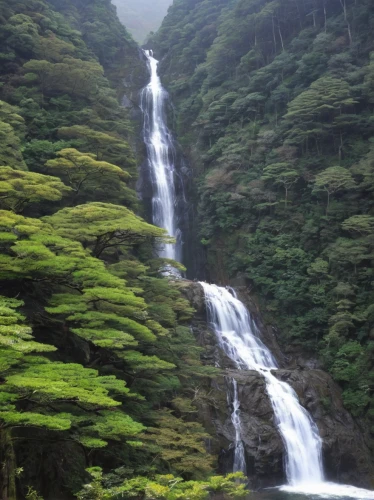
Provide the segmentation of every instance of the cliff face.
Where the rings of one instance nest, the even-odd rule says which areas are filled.
[[[222,368],[222,374],[210,381],[207,390],[209,397],[199,408],[200,417],[211,434],[216,436],[210,444],[211,450],[218,454],[220,472],[232,471],[235,432],[230,416],[232,409],[228,405],[229,380],[234,377],[237,382],[242,428],[242,438],[244,443],[249,481],[252,488],[272,486],[286,481],[283,463],[284,455],[284,447],[280,436],[274,424],[274,415],[263,378],[258,372],[247,370],[237,370],[230,359],[225,356],[217,345],[215,336],[206,321],[206,312],[203,292],[199,283],[187,282],[183,285],[184,293],[197,311],[192,324],[192,329],[199,344],[205,347],[204,360],[206,364],[211,364]],[[241,296],[257,322],[264,342],[270,348],[282,368],[274,372],[278,378],[290,384],[296,392],[302,405],[310,412],[319,429],[323,442],[323,457],[326,479],[366,487],[370,487],[373,471],[367,439],[360,426],[343,406],[340,389],[329,374],[318,368],[317,363],[301,352],[283,355],[278,345],[276,336],[273,330],[262,323],[256,306],[242,287]]]
[[[365,420],[370,431],[374,402],[374,382],[372,343],[374,337],[373,294],[373,225],[374,153],[373,130],[374,74],[373,1],[333,0],[327,2],[320,0],[180,0],[172,5],[152,43],[160,62],[160,73],[174,104],[174,128],[190,164],[196,188],[194,204],[199,235],[206,253],[206,277],[217,283],[227,283],[237,276],[244,276],[261,302],[261,309],[268,321],[279,329],[282,349],[288,344],[297,344],[314,351],[343,390],[343,402],[352,414]]]

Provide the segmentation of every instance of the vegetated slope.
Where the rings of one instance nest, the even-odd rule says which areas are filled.
[[[117,7],[118,16],[121,22],[123,22],[136,41],[143,44],[148,34],[158,29],[172,1],[170,0],[113,0],[113,4]]]
[[[280,328],[282,342],[317,351],[325,366],[342,385],[345,405],[356,416],[372,417],[374,377],[372,355],[374,344],[373,276],[374,222],[373,192],[374,188],[374,36],[374,6],[371,1],[325,0],[246,0],[217,2],[213,0],[177,0],[171,8],[153,42],[162,63],[162,75],[176,106],[176,129],[199,177],[199,213],[202,243],[206,246],[210,271],[213,278],[225,282],[231,277],[243,274],[259,297],[269,320]]]
[[[158,274],[163,261],[153,257],[152,241],[165,237],[164,231],[149,224],[136,215],[139,208],[134,186],[136,178],[136,162],[130,144],[134,133],[126,111],[118,103],[123,78],[139,87],[145,67],[138,59],[138,48],[116,17],[109,0],[17,0],[0,3],[0,278],[0,458],[0,497],[10,499],[70,498],[90,479],[85,467],[93,467],[94,483],[83,490],[79,498],[102,498],[100,466],[106,472],[117,469],[106,478],[105,486],[142,495],[155,473],[181,474],[188,479],[204,476],[211,470],[212,457],[204,449],[205,430],[189,415],[195,411],[191,401],[200,377],[215,373],[215,369],[201,366],[193,337],[185,325],[193,311],[179,291]],[[153,489],[166,488],[173,476],[168,476],[164,487],[153,481]],[[236,485],[229,481],[221,487],[236,490]],[[192,483],[188,486],[205,490],[205,486]],[[135,483],[122,483],[136,476]]]

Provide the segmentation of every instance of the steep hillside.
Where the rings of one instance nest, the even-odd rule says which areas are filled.
[[[198,179],[200,238],[207,251],[208,270],[213,281],[225,283],[236,277],[244,278],[260,301],[268,319],[279,328],[282,346],[313,350],[342,387],[345,405],[356,417],[366,417],[368,427],[374,408],[373,392],[374,384],[373,357],[374,339],[373,288],[374,210],[373,204],[374,148],[373,110],[374,98],[374,6],[371,1],[335,0],[278,1],[258,0],[177,0],[171,8],[160,29],[152,41],[160,59],[163,80],[170,91],[175,107],[176,129]]]
[[[153,255],[153,243],[165,239],[165,231],[149,224],[137,215],[141,208],[134,188],[138,169],[132,147],[134,131],[126,109],[118,104],[125,90],[129,102],[147,79],[146,65],[139,57],[138,47],[120,23],[109,0],[18,0],[0,2],[0,290],[0,497],[4,500],[41,500],[105,498],[100,483],[105,472],[105,486],[145,497],[145,487],[162,488],[154,474],[182,475],[184,479],[204,478],[212,469],[213,459],[203,447],[207,434],[193,416],[194,389],[200,379],[217,371],[200,363],[200,352],[187,325],[193,311],[186,298],[158,272],[166,263]],[[235,492],[234,477],[223,486]],[[192,481],[185,488],[208,488]]]

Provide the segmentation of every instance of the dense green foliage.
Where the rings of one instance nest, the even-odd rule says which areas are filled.
[[[139,208],[135,191],[136,161],[133,152],[134,133],[126,109],[119,106],[124,75],[134,82],[142,76],[138,48],[121,25],[109,0],[0,0],[0,224],[0,463],[0,497],[5,500],[73,497],[89,481],[88,466],[101,467],[105,474],[121,466],[121,482],[136,477],[144,482],[151,482],[156,474],[181,474],[184,480],[205,478],[213,470],[211,457],[203,446],[207,435],[195,416],[192,387],[216,371],[200,364],[200,351],[187,324],[194,311],[177,288],[159,273],[165,262],[153,256],[153,242],[160,239],[170,241],[164,230],[150,225],[136,214]]]
[[[279,328],[284,346],[292,343],[317,352],[327,368],[342,386],[345,405],[355,415],[370,419],[374,413],[373,326],[373,220],[374,156],[373,115],[374,93],[374,4],[369,0],[303,0],[176,0],[153,40],[162,64],[162,75],[176,106],[176,126],[180,139],[199,175],[199,213],[202,243],[206,246],[209,270],[214,281],[225,283],[232,277],[244,275],[261,301],[268,319]]]
[[[93,481],[85,486],[84,488],[78,495],[78,500],[112,500],[124,498],[131,498],[135,497],[141,500],[204,500],[219,495],[226,499],[235,498],[240,498],[245,496],[249,493],[245,488],[244,484],[240,484],[240,480],[245,479],[244,475],[240,472],[228,474],[226,477],[218,476],[213,476],[205,481],[197,481],[195,480],[185,481],[180,477],[176,477],[170,474],[164,475],[156,475],[153,479],[148,479],[144,477],[137,477],[124,481],[121,477],[121,468],[105,478],[100,469],[96,468],[89,469],[92,476]]]

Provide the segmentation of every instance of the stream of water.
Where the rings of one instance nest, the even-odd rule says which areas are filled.
[[[154,225],[164,228],[168,234],[176,239],[176,244],[164,244],[158,251],[158,256],[180,261],[181,256],[180,241],[180,233],[176,223],[176,199],[174,163],[175,154],[172,137],[165,120],[165,108],[167,93],[162,86],[157,70],[158,62],[154,57],[151,49],[143,52],[146,56],[150,75],[150,83],[141,91],[141,109],[144,117],[143,136],[147,149],[147,154],[153,191],[152,204],[152,221]]]
[[[296,394],[290,385],[277,379],[273,373],[277,368],[277,363],[269,350],[254,333],[254,327],[249,314],[243,303],[225,288],[201,282],[205,295],[208,314],[208,320],[211,324],[216,335],[221,348],[239,369],[246,369],[258,371],[265,379],[267,390],[274,412],[276,424],[283,441],[286,451],[285,465],[288,484],[293,485],[304,483],[320,483],[323,479],[322,455],[321,450],[322,442],[317,427],[308,413],[300,404]],[[240,419],[232,419],[236,434],[240,438]]]
[[[290,385],[276,378],[277,363],[270,351],[259,338],[255,325],[243,303],[237,297],[234,290],[201,282],[205,295],[209,321],[215,333],[221,348],[239,369],[255,370],[265,379],[267,392],[274,412],[274,420],[284,445],[285,453],[285,468],[288,484],[277,489],[270,489],[254,496],[259,499],[279,500],[295,498],[300,494],[309,498],[345,498],[374,499],[374,492],[353,487],[324,481],[322,457],[322,443],[317,426],[307,411],[300,405],[297,395]],[[176,244],[166,244],[156,250],[159,256],[181,261],[181,235],[176,222],[176,196],[173,140],[165,120],[165,108],[167,93],[163,88],[157,70],[158,62],[153,56],[152,51],[144,51],[150,74],[150,81],[141,94],[141,107],[144,118],[143,134],[148,154],[148,161],[153,192],[152,203],[152,219],[154,224],[165,229],[176,240]],[[233,470],[246,472],[245,452],[241,435],[240,403],[236,379],[231,379],[229,383],[228,402],[232,409],[231,418],[235,433]]]

